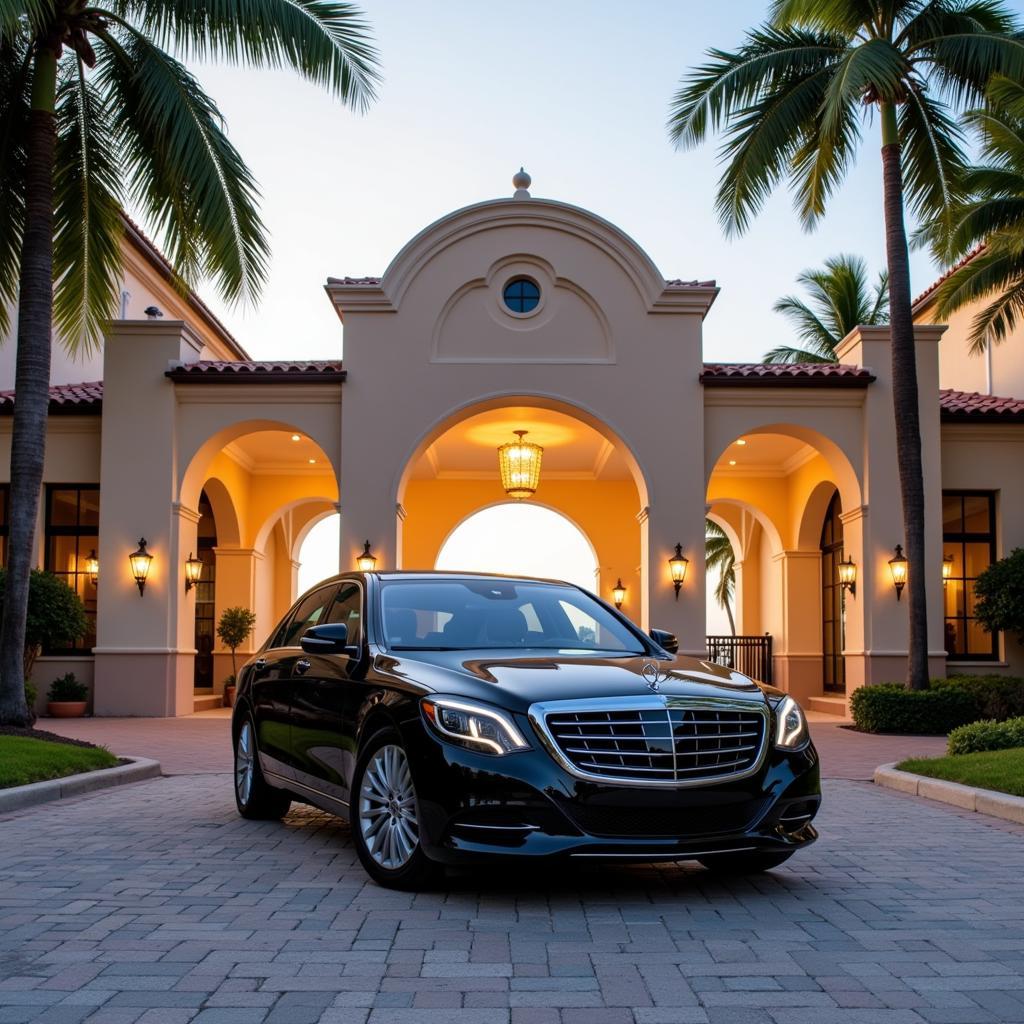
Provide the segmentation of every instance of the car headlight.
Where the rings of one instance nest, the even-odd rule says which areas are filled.
[[[423,713],[431,727],[445,739],[476,751],[496,755],[504,755],[531,748],[509,715],[498,709],[460,698],[433,696],[420,700]]]
[[[776,726],[775,745],[780,748],[793,750],[799,748],[807,742],[809,735],[807,720],[801,708],[792,697],[787,696],[775,707],[776,719]]]

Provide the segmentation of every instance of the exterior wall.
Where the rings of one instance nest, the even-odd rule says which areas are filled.
[[[948,330],[940,343],[940,387],[1000,396],[1024,398],[1024,362],[1019,355],[1024,344],[1024,324],[1020,324],[1001,344],[990,346],[987,354],[973,355],[970,351],[968,340],[973,319],[992,300],[986,299],[971,304],[953,314],[947,321]],[[914,319],[919,323],[936,323],[934,302],[918,305]]]
[[[963,424],[946,423],[942,427],[942,487],[948,490],[987,490],[996,492],[996,556],[1002,558],[1024,543],[1024,476],[1007,468],[1024,466],[1024,429],[1021,425]],[[1000,661],[950,662],[949,672],[993,672],[1024,676],[1024,645],[1019,637],[1002,634],[1000,646]],[[936,591],[936,599],[941,599],[941,587]]]

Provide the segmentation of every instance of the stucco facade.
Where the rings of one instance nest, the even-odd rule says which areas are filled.
[[[257,646],[295,597],[297,558],[310,527],[339,510],[341,565],[351,565],[368,539],[381,567],[431,568],[447,536],[471,513],[502,501],[495,448],[521,428],[546,449],[538,502],[564,514],[587,536],[599,567],[594,588],[607,598],[618,578],[627,586],[624,610],[644,626],[674,630],[682,651],[705,658],[704,518],[722,525],[737,555],[736,631],[753,639],[771,634],[773,682],[823,710],[840,711],[856,686],[902,677],[907,649],[906,605],[898,601],[888,564],[902,536],[886,329],[856,329],[840,346],[840,366],[765,367],[703,363],[702,325],[714,302],[737,301],[708,281],[667,280],[635,241],[596,215],[563,203],[533,198],[521,187],[513,198],[477,204],[442,218],[409,241],[380,278],[329,278],[326,291],[344,325],[345,363],[252,363],[198,303],[178,297],[133,240],[134,263],[151,269],[133,278],[127,316],[110,324],[92,390],[66,387],[89,378],[60,362],[55,372],[38,563],[66,574],[96,611],[92,648],[43,656],[36,675],[41,684],[69,667],[93,685],[96,714],[177,715],[192,711],[199,676],[218,687],[231,669],[227,652],[205,650],[204,623],[232,604],[255,609]],[[1024,455],[1024,401],[985,405],[984,396],[942,391],[948,361],[961,359],[963,327],[932,325],[919,308],[918,365],[928,510],[926,537],[929,581],[929,654],[934,674],[961,668],[1024,673],[1024,651],[1014,638],[981,638],[970,615],[970,581],[981,561],[1024,543],[1015,476],[1005,470]],[[143,535],[154,558],[142,595],[126,557]],[[517,279],[531,281],[539,296],[528,311],[510,310],[504,289]],[[202,589],[185,589],[185,559],[202,547],[209,577]],[[667,563],[678,543],[690,563],[677,596]],[[832,576],[839,558],[857,564],[856,588],[843,591]],[[75,562],[91,542],[101,566],[95,587]],[[163,308],[163,320],[135,319],[141,301]],[[64,525],[71,493],[78,494],[78,525]],[[1024,396],[1024,383],[1009,376],[1004,397]],[[99,516],[83,525],[85,486]],[[990,543],[979,531],[983,511],[993,519]],[[943,558],[963,560],[944,584]],[[10,344],[0,368],[10,378]],[[0,435],[9,440],[9,418],[0,420]]]

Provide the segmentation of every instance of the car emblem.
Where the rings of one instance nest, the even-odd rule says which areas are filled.
[[[656,692],[659,688],[660,672],[658,666],[651,662],[646,662],[642,668],[641,673],[647,684],[651,690]]]

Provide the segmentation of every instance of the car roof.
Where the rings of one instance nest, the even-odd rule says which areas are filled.
[[[538,582],[574,588],[576,585],[560,579],[506,574],[449,570],[380,570],[366,575],[373,575],[384,581],[398,579],[423,580],[438,579],[480,579],[484,580],[493,579],[513,582],[534,583]]]

